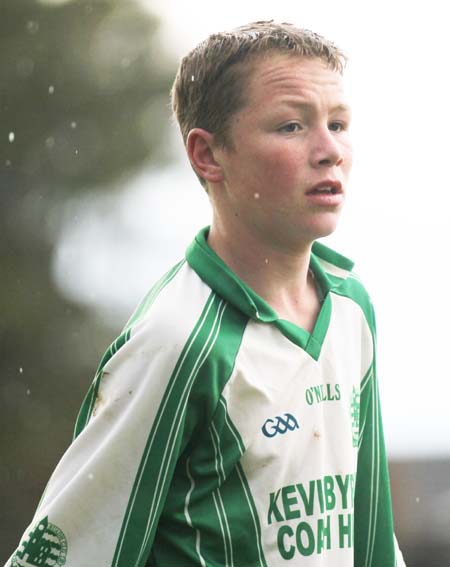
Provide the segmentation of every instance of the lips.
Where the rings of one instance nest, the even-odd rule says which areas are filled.
[[[309,202],[315,206],[324,207],[338,207],[342,205],[344,198],[342,186],[341,182],[336,180],[325,180],[319,183],[318,183],[305,193]]]
[[[312,188],[306,192],[306,195],[315,195],[315,194],[319,195],[323,194],[324,195],[333,195],[342,194],[342,185],[340,181],[334,180],[325,180],[318,183]]]

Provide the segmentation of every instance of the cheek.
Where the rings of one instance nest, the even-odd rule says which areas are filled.
[[[343,167],[344,170],[346,175],[348,175],[352,166],[353,162],[353,149],[351,143],[348,141],[347,143],[343,144],[341,151],[342,151],[342,155],[344,160]]]
[[[297,182],[305,175],[306,167],[304,156],[297,151],[294,151],[289,148],[284,147],[276,150],[273,149],[262,156],[261,163],[261,175],[265,184],[272,183],[277,185],[274,188],[286,186],[286,189]]]

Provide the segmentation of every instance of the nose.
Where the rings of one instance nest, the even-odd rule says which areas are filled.
[[[343,163],[344,158],[341,145],[336,138],[336,134],[328,129],[328,127],[323,127],[315,133],[314,141],[311,156],[312,166],[315,168],[339,166]]]

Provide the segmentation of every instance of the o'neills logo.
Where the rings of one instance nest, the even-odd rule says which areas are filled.
[[[50,565],[55,566],[62,566],[66,564],[67,549],[68,549],[66,537],[62,531],[55,525],[49,522],[47,516],[29,533],[27,538],[23,540],[19,548],[13,557],[11,567],[38,567]]]

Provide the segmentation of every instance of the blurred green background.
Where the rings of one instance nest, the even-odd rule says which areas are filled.
[[[167,95],[178,63],[156,36],[159,23],[149,10],[132,1],[81,1],[45,3],[34,0],[2,0],[0,16],[0,279],[1,300],[0,329],[0,493],[0,557],[9,557],[30,520],[51,472],[71,440],[76,415],[102,353],[125,321],[113,310],[105,317],[85,303],[68,299],[54,279],[54,258],[75,199],[90,196],[107,217],[112,195],[118,196],[143,170],[170,167],[175,160],[169,139],[170,114]],[[450,565],[450,489],[450,460],[406,461],[390,462],[397,533],[409,567],[429,567]],[[147,223],[157,222],[149,209]],[[148,187],[150,198],[158,188]],[[77,278],[76,265],[69,273]],[[104,281],[105,290],[112,282]]]
[[[32,0],[2,0],[0,14],[0,282],[1,296],[0,329],[0,448],[0,558],[9,556],[31,518],[49,475],[70,441],[77,413],[101,355],[124,321],[109,326],[89,310],[66,299],[53,281],[51,265],[63,223],[74,197],[87,192],[105,196],[120,190],[135,173],[156,158],[159,164],[170,158],[164,135],[169,121],[168,94],[176,65],[154,39],[158,21],[133,1],[75,1],[59,5],[42,4]]]

